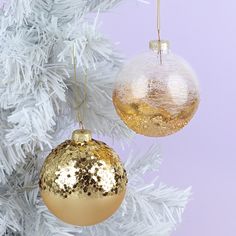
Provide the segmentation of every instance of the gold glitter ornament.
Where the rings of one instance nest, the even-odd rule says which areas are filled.
[[[113,102],[118,114],[127,126],[134,131],[139,134],[156,137],[165,136],[175,133],[187,125],[194,115],[199,105],[199,93],[196,75],[186,61],[170,52],[168,41],[151,41],[150,44],[151,51],[138,56],[125,66],[118,76],[113,93]]]
[[[42,198],[49,210],[58,218],[67,223],[80,226],[87,226],[97,224],[109,218],[120,206],[125,196],[127,181],[127,174],[117,154],[103,142],[92,139],[90,130],[77,130],[73,132],[72,139],[66,141],[53,150],[46,159],[41,171],[39,184]]]

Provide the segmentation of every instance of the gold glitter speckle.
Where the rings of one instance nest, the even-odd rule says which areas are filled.
[[[113,101],[115,105],[117,112],[126,125],[137,133],[142,134],[148,136],[164,136],[172,134],[178,131],[188,124],[197,110],[199,103],[199,99],[197,96],[189,95],[189,97],[194,97],[193,99],[180,106],[176,105],[170,98],[168,101],[168,95],[161,93],[157,91],[155,97],[151,97],[146,99],[132,99],[135,101],[122,101],[125,99],[120,99],[117,91],[114,91],[113,96]],[[165,100],[165,107],[158,106],[154,105],[156,100]],[[172,105],[178,111],[172,112]]]
[[[117,154],[109,147],[105,143],[94,140],[87,141],[89,142],[77,143],[72,140],[67,140],[51,152],[45,161],[40,176],[40,186],[41,190],[50,192],[62,197],[66,198],[71,195],[75,195],[81,198],[90,197],[111,196],[119,193],[125,191],[127,182],[127,176],[122,164]]]

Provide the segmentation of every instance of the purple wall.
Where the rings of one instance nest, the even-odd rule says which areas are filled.
[[[236,65],[236,3],[232,1],[202,0],[198,1],[180,0],[176,1],[166,0],[162,2],[162,37],[171,41],[172,51],[182,56],[192,64],[198,74],[201,88],[201,105],[197,114],[189,126],[177,134],[166,138],[158,139],[162,147],[164,161],[160,173],[160,178],[164,183],[180,187],[186,187],[192,185],[194,194],[192,199],[186,210],[183,223],[173,235],[178,236],[236,236],[236,187],[235,183],[236,175],[236,124],[235,120],[236,112],[236,77],[235,73]],[[115,42],[120,42],[119,48],[129,58],[147,50],[149,39],[155,38],[155,1],[148,5],[134,1],[127,1],[109,13],[105,13],[102,17],[103,25],[103,31]],[[154,141],[154,139],[137,136],[135,142],[144,146]]]

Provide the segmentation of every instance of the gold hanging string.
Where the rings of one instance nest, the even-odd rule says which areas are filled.
[[[76,54],[75,43],[73,43],[73,60],[74,74],[74,79],[76,82],[77,76],[76,63],[77,65]]]
[[[158,46],[159,48],[158,53],[160,57],[160,64],[162,64],[162,56],[161,41],[161,24],[160,17],[161,19],[160,12],[161,5],[160,4],[160,0],[157,0],[157,25],[158,41]]]
[[[74,75],[74,79],[76,82],[77,78],[77,65],[76,67],[77,63],[76,52],[75,43],[73,43],[73,61]],[[82,129],[85,129],[83,121],[84,121],[85,115],[85,109],[86,109],[84,105],[83,108],[83,118],[81,115],[79,111],[78,112],[77,116],[79,124]],[[87,99],[87,70],[85,73],[84,93],[84,98],[80,106],[79,106],[80,108],[82,104],[83,106],[83,103],[86,103]]]
[[[87,106],[87,86],[88,82],[87,84],[88,78],[87,69],[85,69],[84,84],[84,104],[83,109],[84,119],[85,117],[85,116],[87,109],[86,110]]]

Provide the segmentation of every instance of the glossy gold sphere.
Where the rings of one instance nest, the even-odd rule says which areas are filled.
[[[170,135],[180,130],[187,125],[194,115],[199,105],[199,93],[197,80],[195,74],[189,65],[181,58],[169,52],[168,48],[168,44],[163,44],[165,51],[162,52],[162,57],[154,50],[140,55],[124,66],[118,77],[113,94],[113,102],[117,112],[120,117],[128,127],[137,133],[147,136],[158,137]],[[151,44],[153,50],[155,45]]]
[[[41,171],[39,184],[42,198],[49,210],[58,218],[67,223],[80,226],[87,226],[97,224],[105,220],[115,213],[121,204],[125,196],[127,181],[127,177],[126,172],[117,154],[109,147],[105,143],[91,139],[91,132],[84,130],[78,130],[73,133],[72,140],[67,140],[51,152],[45,161]]]

